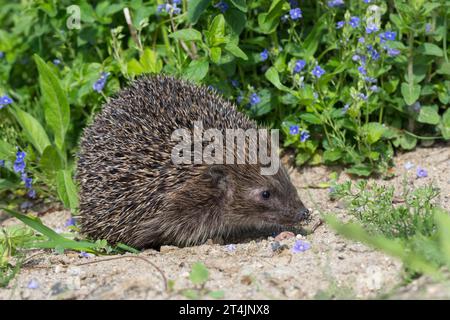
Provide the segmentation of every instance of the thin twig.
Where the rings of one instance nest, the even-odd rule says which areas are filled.
[[[137,35],[136,29],[134,28],[131,17],[128,7],[125,7],[123,10],[124,15],[131,35],[139,50],[142,51],[142,45],[140,39]]]
[[[157,265],[145,258],[140,256],[120,256],[118,257],[113,257],[95,261],[91,261],[83,263],[76,264],[76,266],[80,266],[92,264],[109,261],[122,259],[133,258],[141,260],[149,264],[154,268],[160,273],[162,278],[163,278],[165,292],[168,289],[167,284],[167,279],[164,273],[163,272]]]

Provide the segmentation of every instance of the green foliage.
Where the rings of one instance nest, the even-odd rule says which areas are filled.
[[[189,278],[190,280],[195,287],[192,289],[186,289],[181,292],[184,296],[190,299],[200,299],[206,295],[214,299],[221,299],[224,295],[224,291],[211,291],[205,287],[207,281],[209,277],[209,272],[203,263],[197,262],[192,265],[191,273],[190,271]],[[170,285],[173,287],[174,284]]]
[[[149,73],[165,73],[212,86],[226,98],[236,102],[240,110],[259,122],[282,130],[283,146],[296,151],[296,164],[344,164],[352,174],[363,176],[385,171],[391,165],[395,147],[409,150],[415,147],[420,139],[450,139],[450,70],[448,38],[450,6],[444,0],[416,1],[412,6],[406,1],[372,1],[370,5],[360,1],[346,1],[345,7],[330,7],[327,1],[305,1],[299,4],[303,15],[295,20],[290,12],[296,6],[288,1],[202,0],[183,1],[175,7],[172,0],[118,2],[108,0],[100,1],[12,2],[0,0],[0,96],[12,97],[13,103],[0,107],[0,160],[6,160],[0,170],[0,194],[24,194],[24,178],[13,169],[17,149],[26,152],[26,173],[33,178],[33,188],[41,198],[58,199],[75,213],[77,208],[74,159],[82,130],[93,118],[107,98],[137,76]],[[315,72],[319,66],[326,72],[320,75]],[[130,13],[129,19],[123,14],[126,7]],[[80,13],[78,26],[76,15],[78,8]],[[375,25],[376,32],[368,32]]]
[[[347,203],[348,212],[355,217],[357,221],[346,223],[340,222],[337,218],[330,214],[325,217],[327,223],[339,233],[353,240],[360,241],[385,252],[402,260],[410,273],[425,273],[437,277],[442,277],[441,267],[450,267],[450,255],[448,238],[450,233],[450,218],[449,213],[433,204],[433,200],[439,195],[439,191],[430,185],[411,190],[407,188],[405,183],[402,195],[394,195],[394,188],[373,184],[369,185],[365,180],[357,183],[353,192],[351,182],[335,186],[331,196],[335,199],[341,199]]]

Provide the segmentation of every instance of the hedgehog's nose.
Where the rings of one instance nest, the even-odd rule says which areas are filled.
[[[295,215],[295,219],[298,221],[304,220],[308,218],[310,214],[310,212],[307,208],[303,208]]]

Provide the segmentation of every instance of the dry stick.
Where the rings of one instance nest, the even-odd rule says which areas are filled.
[[[140,40],[137,34],[136,30],[133,25],[132,22],[131,16],[128,7],[125,7],[123,10],[124,15],[131,35],[134,41],[140,50],[142,50],[142,45]]]
[[[100,260],[96,261],[91,261],[83,263],[76,264],[76,266],[80,266],[92,264],[109,261],[122,259],[133,258],[141,260],[148,263],[160,273],[164,283],[164,288],[167,292],[168,287],[167,286],[167,279],[165,275],[161,269],[158,266],[147,259],[139,256],[120,256],[118,257],[113,257]]]
[[[192,53],[184,41],[180,39],[179,41],[183,49],[189,56],[192,60],[196,60],[197,56],[196,51],[196,47],[194,50],[195,53]],[[170,15],[170,20],[173,32],[175,32],[177,29],[175,25],[173,20],[173,16],[171,12]]]

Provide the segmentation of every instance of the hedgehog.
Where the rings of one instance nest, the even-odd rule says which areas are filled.
[[[137,248],[157,248],[163,245],[188,246],[201,244],[210,239],[224,238],[228,235],[258,229],[284,226],[293,227],[308,218],[309,212],[300,199],[283,164],[274,175],[261,175],[261,163],[228,164],[188,163],[174,163],[172,153],[177,143],[172,135],[175,130],[182,128],[193,130],[195,121],[201,121],[204,129],[213,128],[223,132],[229,129],[259,129],[256,122],[237,110],[237,107],[209,88],[172,77],[159,75],[139,78],[106,102],[91,124],[85,128],[80,140],[80,147],[77,157],[76,180],[79,187],[79,224],[82,233],[92,239],[104,239],[113,244],[122,243]]]

